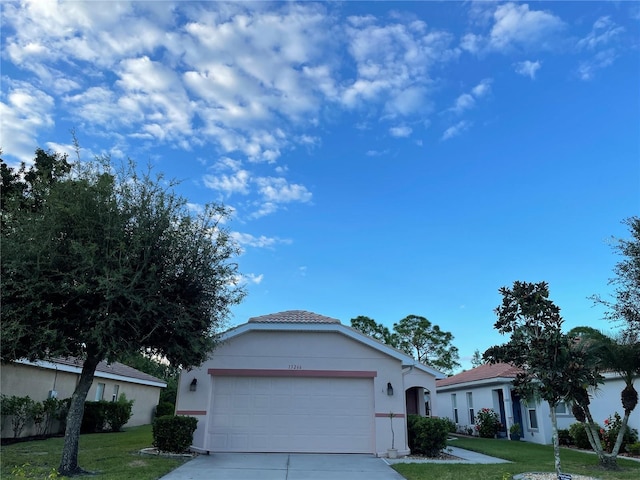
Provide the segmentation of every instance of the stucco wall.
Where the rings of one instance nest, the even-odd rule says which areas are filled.
[[[401,361],[339,333],[332,332],[272,331],[249,331],[231,339],[217,348],[209,360],[197,369],[182,372],[178,390],[177,411],[191,414],[199,419],[198,428],[194,435],[194,446],[202,449],[204,445],[208,413],[212,402],[212,379],[208,369],[261,369],[284,370],[290,369],[340,371],[376,371],[374,379],[375,443],[376,453],[383,454],[391,445],[390,411],[395,414],[394,427],[396,448],[401,452],[408,452],[406,436],[406,418],[404,394],[405,387]],[[435,382],[430,375],[414,373],[411,383],[417,383],[420,376],[435,392]],[[198,385],[196,392],[191,392],[188,387],[195,377]],[[393,384],[394,396],[387,395],[387,383]]]
[[[0,393],[9,396],[28,396],[36,401],[42,401],[47,398],[50,390],[56,390],[58,399],[63,399],[71,397],[79,378],[78,374],[28,365],[18,364],[3,364],[0,368]],[[135,426],[151,423],[154,409],[158,402],[161,388],[99,377],[99,371],[87,396],[87,401],[95,401],[98,382],[105,384],[103,400],[111,400],[115,385],[119,386],[119,394],[124,393],[129,400],[135,400],[132,411],[132,416],[126,426]],[[0,430],[2,438],[13,437],[9,419],[3,418]],[[35,429],[33,425],[27,425],[21,436],[27,436],[35,434]],[[57,421],[52,426],[52,431],[56,431],[60,428]]]

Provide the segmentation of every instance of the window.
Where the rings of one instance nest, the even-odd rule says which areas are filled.
[[[103,400],[104,392],[105,388],[105,384],[103,383],[98,383],[97,386],[96,390],[95,401],[99,401]]]
[[[475,421],[475,414],[473,406],[473,401],[472,392],[467,392],[466,395],[467,399],[467,403],[469,411],[469,423],[474,425]]]
[[[565,402],[559,402],[555,408],[556,414],[562,415],[566,415],[567,413],[567,406]]]
[[[528,411],[529,428],[533,430],[534,430],[538,429],[538,425],[537,416],[535,408],[529,408]]]
[[[455,423],[459,423],[458,414],[457,403],[456,394],[451,394],[451,401],[453,409],[454,424]]]
[[[112,400],[114,402],[118,400],[119,389],[119,385],[115,384],[117,385],[114,385]]]

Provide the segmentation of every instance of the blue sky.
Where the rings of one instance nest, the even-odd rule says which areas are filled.
[[[587,296],[605,292],[616,258],[610,247],[610,236],[626,237],[622,219],[640,213],[640,5],[636,2],[318,2],[286,3],[25,1],[2,3],[1,142],[4,158],[11,163],[30,159],[36,147],[71,152],[71,129],[75,130],[85,158],[108,153],[115,161],[128,157],[182,181],[179,190],[195,208],[209,201],[222,202],[235,210],[228,227],[244,251],[238,261],[249,295],[234,311],[232,326],[259,315],[297,308],[335,317],[346,323],[363,314],[389,326],[410,314],[425,316],[453,334],[465,369],[473,352],[504,341],[493,329],[500,288],[517,280],[550,282],[551,298],[561,307],[567,326],[586,325],[608,328]]]

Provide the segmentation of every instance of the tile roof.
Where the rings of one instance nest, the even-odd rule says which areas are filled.
[[[437,387],[447,386],[457,384],[468,383],[476,381],[498,378],[515,378],[518,373],[522,370],[507,363],[498,363],[496,364],[484,364],[472,369],[444,379],[439,379],[436,381]]]
[[[118,375],[135,379],[154,382],[166,383],[165,381],[126,365],[119,362],[114,362],[110,364],[102,360],[98,365],[95,372],[110,373],[108,374]],[[73,357],[65,358],[58,357],[49,359],[50,362],[79,368],[82,368],[83,363],[80,359]]]
[[[307,324],[312,323],[321,323],[340,324],[341,322],[337,319],[302,310],[291,310],[282,312],[265,315],[257,317],[253,317],[248,320],[248,323],[303,323]]]

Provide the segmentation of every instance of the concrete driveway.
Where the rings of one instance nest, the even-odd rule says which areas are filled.
[[[186,463],[162,478],[161,480],[267,480],[405,480],[383,460],[370,455],[351,454],[347,455],[331,454],[283,454],[273,453],[269,454],[239,453],[213,453],[209,455],[201,455]]]

